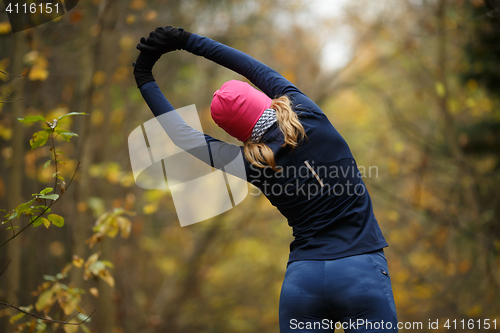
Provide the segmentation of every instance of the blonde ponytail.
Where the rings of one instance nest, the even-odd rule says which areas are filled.
[[[284,143],[281,147],[289,146],[293,149],[297,147],[300,140],[306,137],[304,129],[298,118],[297,114],[293,111],[290,99],[286,96],[282,96],[272,100],[271,108],[276,110],[276,116],[278,125],[284,136]],[[270,166],[273,170],[277,171],[274,155],[273,151],[265,144],[261,142],[254,142],[249,139],[244,142],[244,153],[247,160],[252,164],[260,168]]]

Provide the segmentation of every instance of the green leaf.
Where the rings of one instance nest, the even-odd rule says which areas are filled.
[[[56,200],[60,197],[59,196],[58,194],[43,194],[45,195],[40,195],[39,198],[42,199]]]
[[[41,211],[45,211],[45,213],[50,213],[51,209],[46,206],[42,205],[38,205],[40,206],[32,206],[33,212],[34,213],[40,213]],[[34,216],[33,218],[35,218]]]
[[[44,218],[42,218],[42,221],[44,225],[47,229],[50,227],[50,221],[48,219]]]
[[[46,332],[47,326],[47,324],[43,322],[39,319],[37,321],[36,327],[35,325],[37,332],[37,333]]]
[[[35,116],[28,116],[24,118],[18,118],[19,121],[23,123],[27,123],[39,121],[45,121],[45,118],[43,116],[37,115],[33,115]]]
[[[51,161],[52,160],[49,160],[45,162],[43,169],[44,170],[50,165]]]
[[[54,276],[48,275],[43,275],[43,279],[47,281],[51,281],[54,282],[57,280]]]
[[[48,220],[52,222],[55,226],[59,227],[63,227],[64,225],[64,218],[56,214],[49,214],[48,216]]]
[[[33,150],[38,147],[45,145],[48,139],[49,135],[50,134],[46,131],[44,130],[42,131],[34,132],[33,137],[30,141],[31,149]]]
[[[68,131],[64,131],[66,132],[57,133],[62,136],[65,141],[69,142],[72,136],[73,137],[78,137],[78,135],[76,133]]]
[[[15,228],[19,228],[19,226],[12,226],[14,227],[10,227],[6,228],[6,230],[15,229]]]
[[[67,141],[68,142],[70,141],[71,137],[77,137],[79,136],[75,133],[71,131],[63,129],[56,129],[55,132],[63,137],[63,139]]]
[[[54,188],[47,187],[49,188],[46,188],[39,193],[41,194],[46,194],[54,190],[52,189]]]
[[[72,112],[67,114],[66,114],[58,118],[58,120],[62,119],[69,116],[80,115],[89,115],[83,112]]]
[[[25,313],[21,312],[19,313],[18,313],[12,316],[11,317],[9,320],[11,324],[12,324],[18,320],[24,317],[25,315]]]
[[[7,220],[1,223],[3,224],[11,220],[12,220],[18,216],[18,212],[16,211],[15,211],[11,213],[6,215]]]
[[[439,81],[438,80],[435,84],[435,87],[437,95],[441,98],[445,96],[446,92],[446,89],[443,83]]]
[[[106,266],[111,268],[115,268],[114,267],[113,263],[107,260],[102,260],[101,262]]]
[[[55,129],[55,132],[59,134],[69,134],[67,135],[75,134],[75,135],[77,134],[69,130],[65,129]]]
[[[23,203],[19,205],[15,208],[15,210],[18,214],[18,216],[23,213],[26,212],[31,212],[32,210],[31,205],[35,199],[33,199],[25,203]]]
[[[78,320],[83,321],[90,322],[90,319],[92,318],[88,318],[88,316],[82,313],[79,313],[76,317]]]
[[[32,224],[33,227],[37,227],[41,225],[44,221],[42,220],[46,218],[40,217],[40,218],[36,219]]]

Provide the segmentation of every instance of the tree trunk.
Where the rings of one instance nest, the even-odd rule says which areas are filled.
[[[13,129],[12,144],[13,151],[9,175],[7,191],[7,202],[8,210],[12,210],[23,201],[22,193],[24,173],[24,136],[25,132],[24,125],[16,119],[23,116],[24,112],[24,101],[20,100],[12,104],[11,113],[11,121]],[[19,297],[21,274],[21,260],[23,235],[20,236],[6,244],[6,261],[10,263],[3,278],[6,286],[6,301],[10,303],[14,303],[19,305]],[[24,54],[25,46],[24,33],[20,32],[13,35],[14,43],[12,58],[12,74],[19,75],[23,69],[23,65],[22,58]],[[22,97],[24,88],[25,79],[21,77],[12,95],[12,100],[16,100]],[[7,322],[8,327],[1,331],[8,331],[13,327]],[[8,238],[12,235],[9,229]]]
[[[86,260],[88,256],[88,247],[84,241],[90,237],[93,223],[93,218],[91,212],[86,207],[89,190],[89,182],[88,171],[91,163],[93,147],[90,138],[90,116],[85,116],[78,122],[76,131],[79,135],[79,140],[76,140],[78,155],[77,159],[81,164],[77,175],[74,180],[73,191],[74,198],[73,203],[75,206],[72,210],[74,217],[71,224],[72,232],[72,253]],[[81,24],[81,50],[79,62],[80,69],[79,84],[75,103],[73,107],[75,111],[88,113],[89,115],[92,108],[92,94],[94,89],[92,81],[95,72],[96,48],[95,37],[89,34],[89,29],[94,23],[94,15],[93,6],[91,2],[82,3],[83,16]],[[72,283],[78,287],[82,287],[86,285],[81,270],[72,270],[70,277]],[[89,303],[89,297],[83,297],[82,302],[83,309],[90,313],[94,308]]]

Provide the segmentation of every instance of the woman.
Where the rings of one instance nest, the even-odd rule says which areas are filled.
[[[237,151],[244,152],[246,179],[259,188],[287,219],[293,230],[294,239],[290,246],[290,255],[281,292],[279,315],[281,332],[332,332],[341,325],[346,332],[397,332],[397,319],[390,279],[383,250],[387,245],[373,213],[371,201],[348,145],[318,106],[289,81],[272,69],[242,52],[207,38],[168,26],[156,29],[137,46],[141,52],[136,62],[134,72],[138,87],[156,117],[174,110],[165,98],[154,81],[152,67],[162,54],[182,49],[215,62],[244,76],[262,91],[256,90],[247,83],[234,80],[226,82],[214,95],[211,105],[211,114],[215,122],[228,133],[244,143]],[[206,162],[221,169],[234,155],[234,149],[211,149],[211,157]],[[204,134],[208,147],[221,142]]]

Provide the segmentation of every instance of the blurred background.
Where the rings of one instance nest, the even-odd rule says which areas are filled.
[[[0,306],[0,332],[278,332],[278,299],[292,236],[285,219],[261,196],[250,195],[235,209],[206,221],[181,229],[169,191],[144,190],[134,184],[127,145],[128,134],[153,116],[136,88],[132,72],[139,39],[158,26],[171,25],[201,34],[241,50],[276,69],[314,100],[349,144],[358,164],[366,168],[365,180],[382,230],[390,246],[386,249],[399,321],[424,323],[421,332],[466,332],[469,318],[475,321],[474,331],[481,332],[477,320],[496,319],[500,328],[500,89],[500,1],[494,0],[330,0],[245,1],[237,0],[87,0],[55,21],[12,34],[4,6],[0,4],[0,71],[23,77],[0,74],[0,208],[10,211],[47,187],[54,187],[53,173],[58,172],[68,183],[80,162],[75,179],[51,210],[65,219],[64,227],[30,227],[0,248],[0,300],[45,317],[65,321],[78,311],[83,314],[71,320],[78,323],[95,310],[90,320],[79,326],[48,324],[6,306]],[[209,106],[213,92],[226,80],[244,78],[205,59],[181,50],[165,55],[153,69],[157,83],[175,108],[196,104],[206,134],[233,142],[210,118]],[[85,112],[91,116],[75,116],[62,119],[59,126],[79,134],[69,141],[55,140],[60,165],[45,165],[53,152],[48,145],[31,150],[32,134],[46,127],[44,123],[20,123],[16,118],[39,114],[50,121],[69,112]],[[14,235],[5,223],[0,232],[1,244]],[[27,215],[11,221],[21,228],[30,223]],[[439,330],[429,330],[428,321],[439,320]],[[457,327],[443,328],[447,319],[456,320]]]

